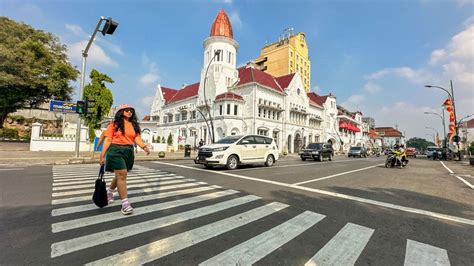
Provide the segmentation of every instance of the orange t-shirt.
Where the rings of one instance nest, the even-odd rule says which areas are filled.
[[[125,133],[124,135],[120,129],[119,128],[116,132],[115,130],[115,126],[113,122],[110,123],[107,128],[106,133],[106,137],[110,140],[112,144],[127,145],[132,145],[135,143],[135,139],[137,136],[131,122],[124,120],[124,127]]]

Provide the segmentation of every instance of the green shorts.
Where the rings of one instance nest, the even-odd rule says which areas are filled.
[[[106,153],[106,171],[112,172],[115,170],[121,170],[125,169],[128,171],[132,170],[134,162],[134,150],[132,145],[125,145],[111,144],[108,149]]]

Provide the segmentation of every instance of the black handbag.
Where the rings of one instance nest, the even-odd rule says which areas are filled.
[[[95,189],[92,198],[93,202],[99,207],[102,208],[108,205],[107,192],[106,187],[106,183],[103,176],[105,172],[104,166],[103,164],[100,168],[98,176],[95,182]]]

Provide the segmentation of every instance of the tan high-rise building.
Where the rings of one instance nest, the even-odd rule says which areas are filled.
[[[292,33],[292,29],[287,29],[282,36],[280,36],[279,41],[266,45],[261,49],[260,56],[255,60],[255,64],[257,64],[260,69],[274,76],[278,77],[289,74],[298,72],[301,76],[306,91],[310,93],[311,85],[310,81],[311,79],[311,63],[309,58],[308,49],[305,38],[305,34],[302,32],[295,34]]]

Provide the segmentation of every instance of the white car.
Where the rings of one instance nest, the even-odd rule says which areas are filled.
[[[249,135],[239,136],[235,135],[226,137],[213,144],[202,146],[199,150],[198,155],[194,162],[197,164],[202,164],[207,167],[218,166],[225,166],[230,170],[236,169],[239,165],[246,164],[264,163],[268,167],[273,165],[279,159],[279,152],[277,146],[272,138],[258,135]]]

